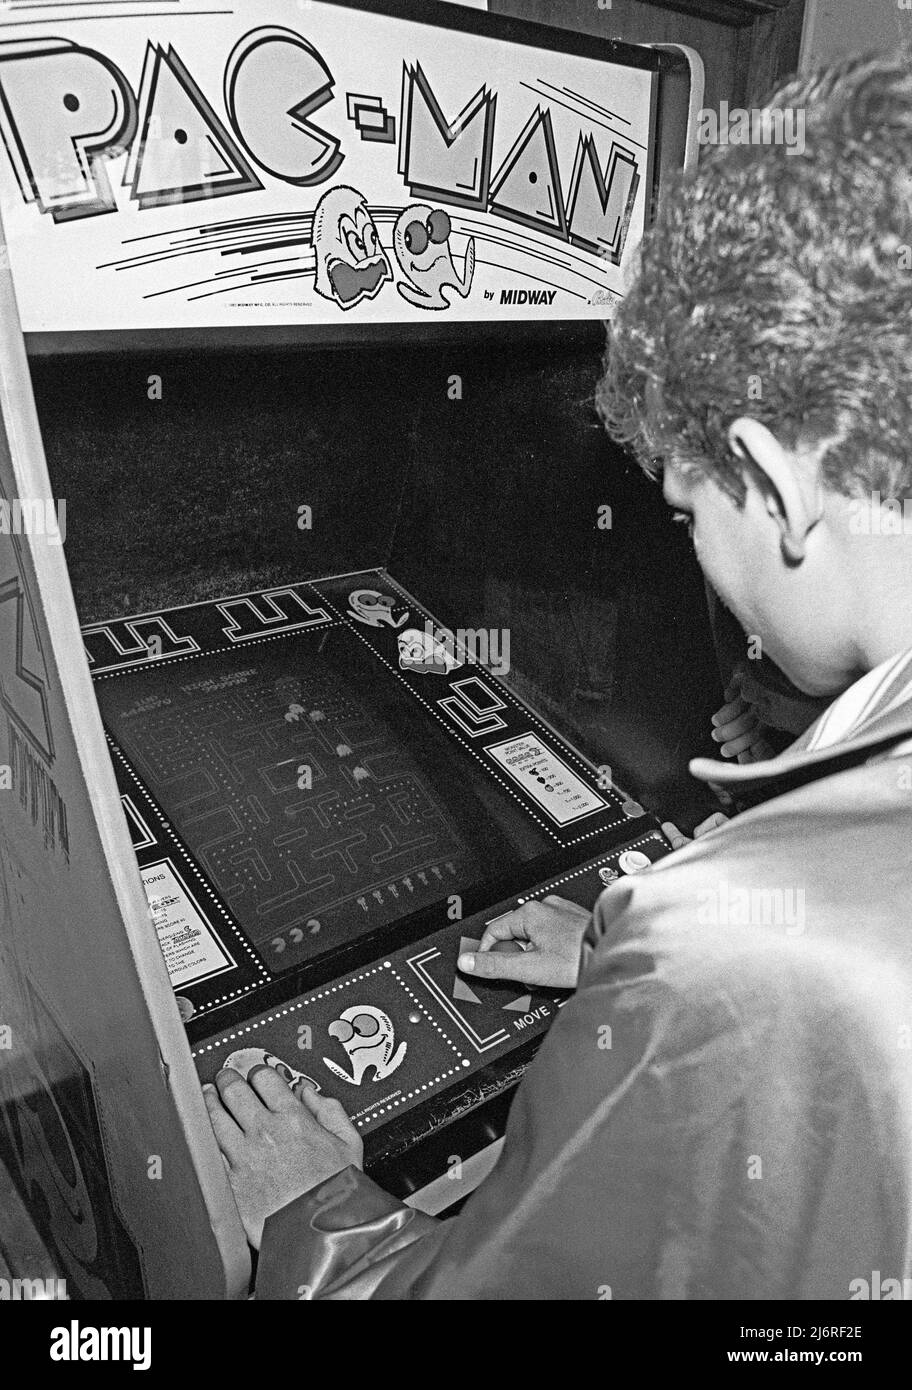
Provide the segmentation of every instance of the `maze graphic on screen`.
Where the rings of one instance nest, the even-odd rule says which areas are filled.
[[[357,673],[322,659],[313,635],[288,638],[276,649],[230,651],[182,665],[126,673],[98,684],[99,700],[111,733],[271,969],[282,971],[343,942],[459,892],[483,873],[483,865],[409,750],[410,743],[385,720],[379,700],[359,695]]]

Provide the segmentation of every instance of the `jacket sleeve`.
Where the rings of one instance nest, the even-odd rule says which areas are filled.
[[[596,1077],[589,1077],[592,1087],[568,1086],[568,1078],[580,1075],[579,1030],[595,1043],[604,1005],[585,992],[574,1001],[575,1019],[567,1005],[541,1051],[551,1055],[542,1078],[530,1095],[528,1077],[516,1098],[499,1164],[456,1219],[437,1221],[399,1202],[354,1168],[348,1168],[272,1215],[265,1224],[255,1288],[258,1299],[455,1299],[529,1297],[528,1280],[533,1288],[539,1276],[521,1250],[532,1249],[543,1234],[545,1190],[553,1182],[550,1174],[540,1188],[536,1172],[544,1156],[538,1151],[566,1127],[573,1131],[609,1081],[605,1074],[607,1053],[595,1047]],[[508,1226],[515,1233],[508,1242],[524,1267],[519,1279],[513,1254],[504,1268],[498,1254],[498,1231],[505,1237]],[[609,1065],[622,1087],[631,1066],[631,1056],[617,1048]],[[556,1226],[550,1233],[560,1245],[563,1235]],[[524,1212],[517,1211],[517,1198],[526,1197]],[[592,954],[591,939],[583,955]],[[615,891],[615,904],[625,894]]]
[[[256,1296],[261,1300],[349,1299],[362,1300],[378,1297],[407,1297],[409,1285],[434,1256],[445,1232],[445,1224],[414,1210],[389,1195],[362,1172],[350,1166],[270,1216],[265,1225],[257,1271]]]
[[[852,937],[838,950],[831,941],[752,927],[701,923],[697,904],[705,883],[692,866],[703,850],[670,857],[668,871],[609,889],[597,906],[579,990],[561,1011],[517,1091],[499,1162],[454,1219],[435,1222],[399,1204],[350,1168],[266,1222],[258,1287],[260,1297],[478,1300],[847,1298],[852,1271],[903,1268],[912,1221],[912,1176],[899,1135],[912,1120],[912,1054],[896,1052],[902,1001],[883,966],[865,959]]]

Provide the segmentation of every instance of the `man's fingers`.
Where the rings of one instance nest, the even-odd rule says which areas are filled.
[[[512,940],[533,940],[536,928],[553,920],[553,912],[537,901],[533,901],[521,905],[520,907],[493,920],[487,924],[478,949],[483,952],[489,951],[496,942],[506,942]],[[551,896],[550,906],[570,907],[564,900]]]
[[[246,1132],[257,1127],[263,1118],[264,1108],[258,1096],[242,1076],[231,1068],[223,1068],[216,1076],[215,1081],[222,1103],[235,1120],[242,1130]]]
[[[694,830],[694,839],[699,838],[707,834],[711,831],[728,822],[728,818],[724,813],[716,812],[697,825]]]
[[[748,732],[723,744],[720,750],[723,757],[729,758],[733,757],[749,748],[756,739],[756,727]]]
[[[492,950],[497,943],[513,941],[536,941],[540,928],[553,926],[555,911],[578,917],[590,918],[591,912],[576,903],[551,893],[540,902],[534,900],[487,923],[479,945],[479,953],[486,954]],[[521,978],[518,974],[508,978]]]
[[[690,838],[683,833],[674,823],[667,821],[661,824],[661,828],[671,844],[673,849],[679,849],[691,842]]]
[[[458,957],[458,969],[469,975],[480,978],[511,980],[523,983],[537,983],[540,973],[539,953],[535,950],[508,954],[493,951],[465,953]]]
[[[241,1130],[223,1106],[218,1090],[209,1082],[203,1087],[203,1094],[216,1140],[225,1158],[230,1163],[232,1155],[237,1153],[245,1140]]]
[[[748,703],[755,707],[762,701],[768,698],[769,693],[768,689],[755,679],[749,672],[745,672],[740,685],[742,698]]]
[[[549,894],[542,900],[543,904],[560,909],[572,914],[585,917],[588,919],[591,915],[591,910],[583,907],[579,904],[572,901],[553,894]]]
[[[743,764],[769,760],[775,756],[772,747],[761,737],[749,747],[738,754],[738,761]]]
[[[526,909],[529,905],[523,906],[487,923],[479,945],[479,952],[488,952],[496,942],[527,938],[527,916]]]
[[[350,1140],[354,1136],[357,1140],[361,1138],[343,1106],[338,1100],[320,1095],[309,1086],[301,1089],[301,1102],[314,1118],[326,1129],[340,1138]]]
[[[259,1064],[250,1069],[247,1075],[247,1081],[267,1107],[273,1111],[294,1110],[300,1103],[291,1089],[275,1069],[265,1064]]]
[[[716,742],[723,743],[756,729],[759,721],[753,710],[749,709],[738,717],[730,720],[714,729],[711,736]]]
[[[736,698],[727,703],[712,715],[711,722],[715,727],[720,727],[746,712],[749,707],[739,694]]]
[[[692,837],[688,837],[673,823],[669,821],[663,822],[661,827],[674,849],[678,849],[691,842],[691,839],[698,839],[719,826],[726,823],[729,819],[724,813],[716,812],[698,824],[694,829]]]

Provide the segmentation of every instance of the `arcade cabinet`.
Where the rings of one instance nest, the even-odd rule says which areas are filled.
[[[0,512],[0,1153],[72,1297],[235,1297],[247,1294],[251,1261],[199,1089],[220,1067],[262,1060],[342,1101],[364,1136],[368,1172],[428,1212],[452,1213],[495,1162],[513,1090],[565,1000],[560,993],[463,979],[455,961],[493,917],[553,892],[589,907],[603,888],[668,852],[658,816],[696,820],[711,809],[686,778],[721,698],[701,578],[657,491],[604,435],[593,409],[604,325],[667,174],[691,159],[700,67],[672,49],[638,48],[432,3],[351,5],[251,0],[242,13],[110,15],[90,3],[80,25],[28,17],[0,36],[3,219],[9,254],[0,273]]]

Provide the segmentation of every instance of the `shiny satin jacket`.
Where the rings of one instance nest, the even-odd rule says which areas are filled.
[[[705,762],[693,765],[696,775],[770,798],[643,873],[606,890],[596,905],[577,992],[562,1010],[515,1097],[500,1162],[455,1219],[441,1222],[411,1211],[351,1167],[290,1204],[266,1222],[257,1283],[260,1298],[411,1299],[848,1299],[912,1294],[912,693],[911,688],[857,719],[835,745],[817,747],[813,730],[772,762],[739,768]]]

